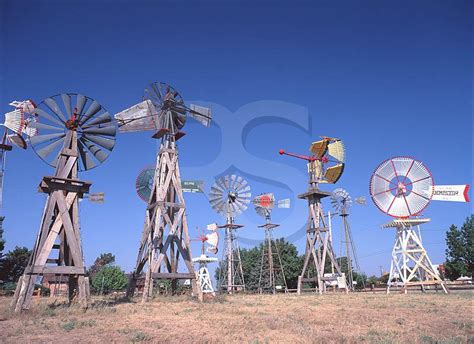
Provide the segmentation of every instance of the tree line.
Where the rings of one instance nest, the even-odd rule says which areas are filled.
[[[474,270],[474,214],[467,218],[460,228],[453,224],[446,233],[446,245],[445,278],[454,280],[462,276],[472,277]],[[98,293],[107,293],[117,290],[123,290],[127,284],[127,277],[120,267],[115,264],[115,256],[110,253],[102,253],[94,262],[88,270],[89,277],[92,289]],[[4,255],[5,241],[3,237],[3,230],[0,229],[0,289],[14,290],[16,283],[26,267],[31,251],[24,247],[16,247]],[[296,246],[282,238],[274,241],[280,254],[288,289],[295,289],[297,285],[297,279],[302,270],[304,255],[299,255]],[[252,248],[240,250],[246,287],[250,291],[258,289],[262,252],[264,248],[263,243]],[[356,288],[362,288],[367,285],[380,282],[385,283],[388,276],[383,276],[382,279],[375,276],[369,277],[362,273],[356,271],[353,278],[357,283]],[[338,260],[343,272],[347,273],[347,264],[346,257],[339,257]],[[325,272],[331,272],[330,260],[326,259]],[[218,281],[222,261],[214,274]]]

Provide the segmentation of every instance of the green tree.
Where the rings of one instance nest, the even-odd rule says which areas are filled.
[[[89,269],[89,275],[93,280],[94,275],[105,266],[111,265],[115,263],[115,256],[111,253],[103,253],[98,257],[96,259]]]
[[[122,270],[117,266],[104,266],[95,274],[92,280],[92,285],[94,289],[101,292],[105,294],[109,293],[113,291],[118,291],[122,290],[126,287],[127,283],[127,278]]]
[[[273,249],[277,248],[279,251],[288,288],[292,289],[296,288],[298,277],[301,272],[303,263],[303,258],[299,256],[296,246],[281,238],[274,241]],[[258,289],[261,266],[261,262],[264,243],[249,249],[241,249],[240,253],[242,262],[246,290],[256,290]],[[223,267],[223,262],[221,261],[215,272],[216,281],[218,281],[220,272]],[[283,285],[283,281],[276,280],[276,285]],[[274,259],[276,264],[278,264],[275,254]]]
[[[3,283],[10,282],[16,282],[23,273],[26,266],[28,262],[29,257],[31,253],[26,247],[19,247],[17,246],[11,251],[4,255],[0,261],[0,279]]]
[[[472,215],[466,219],[460,230],[456,225],[451,225],[446,234],[446,242],[447,246],[446,253],[446,262],[445,266],[446,270],[446,277],[452,280],[456,279],[462,275],[472,277],[474,265],[474,250],[473,246],[474,242],[474,215]]]

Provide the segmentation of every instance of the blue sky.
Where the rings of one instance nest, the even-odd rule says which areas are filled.
[[[344,188],[354,197],[366,196],[367,206],[354,206],[349,217],[363,270],[370,274],[379,273],[379,265],[388,270],[394,231],[379,229],[389,219],[374,206],[368,196],[368,185],[371,173],[380,162],[395,155],[410,155],[422,160],[431,171],[437,184],[472,184],[472,4],[467,1],[404,1],[395,3],[375,1],[305,2],[206,2],[202,3],[138,1],[0,1],[0,111],[9,111],[8,101],[29,98],[38,101],[60,92],[79,92],[96,99],[113,114],[140,101],[145,86],[152,81],[165,81],[177,88],[186,100],[212,105],[217,120],[228,126],[252,112],[268,113],[268,118],[255,119],[243,132],[224,131],[217,123],[207,129],[189,121],[179,147],[183,178],[205,180],[207,190],[216,176],[235,168],[249,179],[253,194],[274,191],[278,198],[292,197],[294,208],[274,210],[274,221],[282,224],[275,235],[290,236],[301,228],[306,218],[306,206],[294,196],[306,189],[305,163],[297,160],[278,156],[279,148],[306,154],[310,143],[320,135],[340,137],[346,143],[348,160],[344,175],[336,186],[328,186],[323,189]],[[93,190],[106,192],[106,203],[102,205],[81,202],[81,222],[83,246],[87,266],[102,252],[114,252],[118,264],[128,271],[134,266],[146,206],[135,194],[134,181],[141,168],[153,162],[157,143],[146,133],[119,135],[113,154],[103,165],[82,175],[81,179],[93,181]],[[32,247],[46,196],[35,192],[41,177],[54,172],[32,152],[16,150],[8,155],[4,191],[5,236],[8,250],[17,245]],[[423,238],[433,262],[444,261],[444,231],[453,223],[460,225],[472,211],[472,204],[433,202],[424,213],[433,220],[423,227]],[[210,207],[202,194],[186,194],[191,236],[197,236],[196,227],[222,220]],[[258,240],[264,236],[257,226],[261,221],[250,208],[239,220],[245,227],[241,236]],[[339,219],[333,222],[335,249],[339,252]],[[304,239],[295,237],[294,242],[303,253]],[[291,113],[290,119],[281,120],[280,113]]]

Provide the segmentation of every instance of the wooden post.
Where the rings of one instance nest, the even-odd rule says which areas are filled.
[[[44,177],[39,187],[39,191],[49,194],[45,207],[38,236],[27,266],[23,275],[19,281],[10,307],[16,312],[29,309],[37,278],[46,273],[69,276],[69,299],[71,303],[75,297],[82,306],[87,306],[87,296],[85,282],[85,272],[80,236],[78,202],[83,195],[89,191],[90,183],[77,180],[77,162],[78,158],[77,139],[77,131],[69,130],[66,135],[65,143],[59,156],[55,176],[49,177]],[[57,256],[50,258],[53,250],[57,250]],[[54,244],[59,239],[60,245]],[[52,267],[51,263],[58,264]]]

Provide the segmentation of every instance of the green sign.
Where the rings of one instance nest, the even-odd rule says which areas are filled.
[[[183,192],[192,193],[203,193],[203,189],[204,181],[190,181],[182,180],[181,183],[182,188]]]

